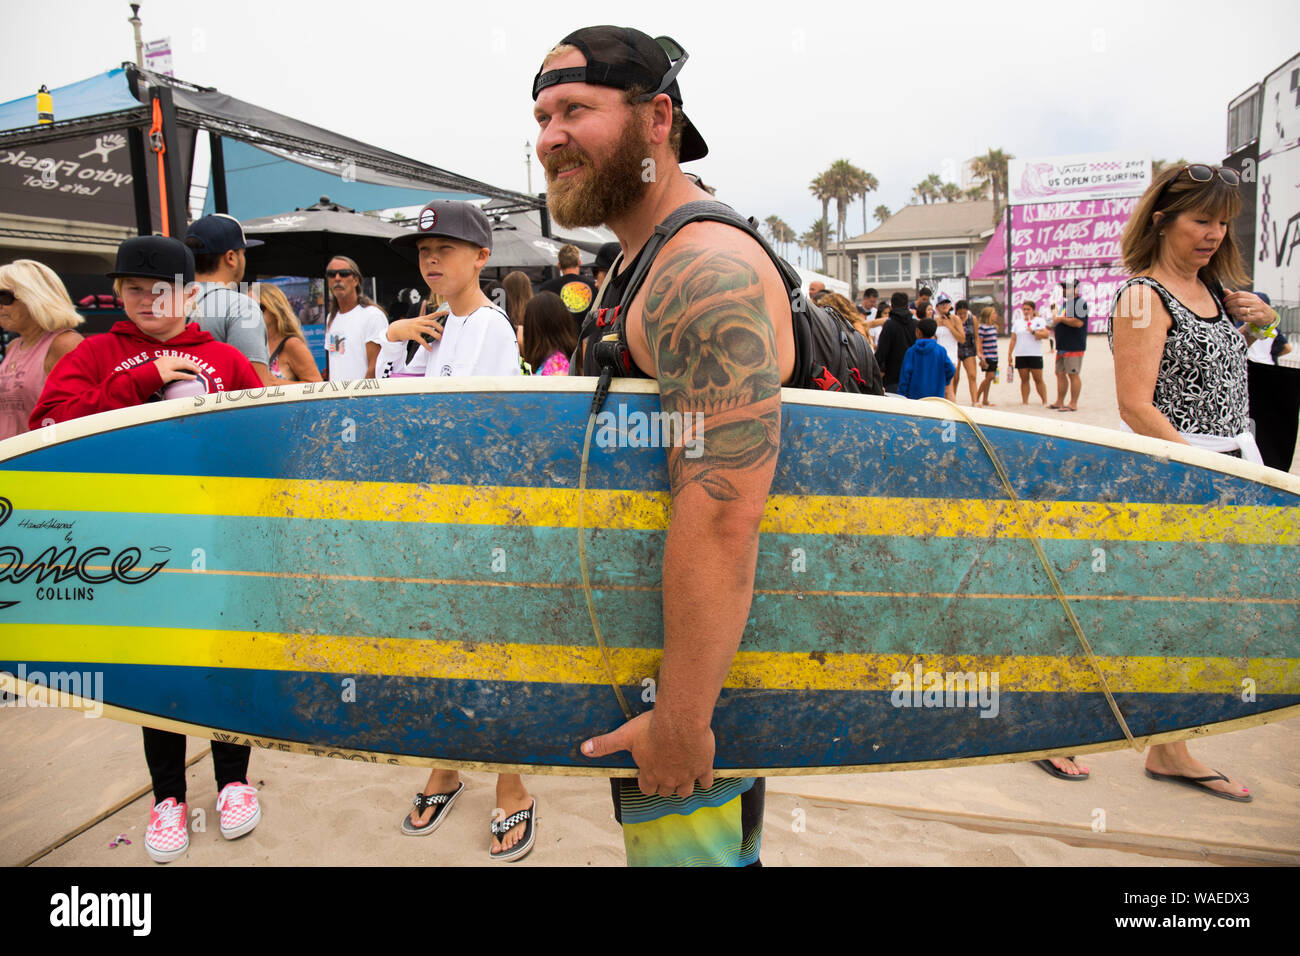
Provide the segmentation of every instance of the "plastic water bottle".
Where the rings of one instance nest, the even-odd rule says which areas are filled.
[[[207,394],[207,388],[205,383],[197,378],[177,380],[167,384],[162,390],[164,400],[171,400],[191,397],[191,396]]]

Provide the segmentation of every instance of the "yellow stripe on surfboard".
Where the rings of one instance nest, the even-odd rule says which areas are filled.
[[[597,648],[538,644],[470,642],[171,628],[0,624],[0,653],[14,661],[227,668],[480,681],[505,681],[605,685],[608,679]],[[918,661],[923,673],[997,673],[999,692],[1096,692],[1099,686],[1087,659],[1081,656],[998,656],[765,652],[740,650],[724,686],[794,690],[878,691],[895,689],[894,674],[911,674]],[[1256,694],[1300,693],[1300,659],[1136,656],[1098,658],[1109,685],[1116,693],[1241,693],[1248,677]],[[655,675],[663,652],[652,649],[610,648],[610,654],[621,683],[634,686]]]
[[[6,494],[20,510],[122,512],[125,505],[154,514],[577,528],[577,490],[573,489],[217,477],[28,472],[5,473]],[[1276,506],[1217,506],[1158,503],[1057,502],[1021,502],[1035,536],[1049,540],[1118,540],[1285,545],[1300,545],[1300,508]],[[1025,534],[1010,502],[983,499],[901,498],[770,494],[760,530],[769,533],[883,535],[905,537],[1020,537]],[[623,530],[664,531],[669,521],[668,493],[621,490],[587,490],[586,526]]]

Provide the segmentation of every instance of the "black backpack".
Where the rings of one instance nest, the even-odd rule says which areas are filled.
[[[883,378],[868,340],[837,310],[815,304],[803,296],[801,280],[797,272],[771,249],[754,224],[721,202],[703,200],[688,203],[678,208],[656,227],[640,255],[616,309],[593,309],[588,320],[600,313],[613,316],[612,326],[602,338],[616,349],[597,348],[594,356],[604,364],[614,364],[614,374],[625,374],[627,363],[625,313],[648,275],[659,249],[683,227],[697,221],[716,221],[738,228],[756,240],[778,269],[790,300],[795,348],[795,368],[787,387],[878,395],[884,395]],[[624,358],[621,362],[608,360],[611,350]]]

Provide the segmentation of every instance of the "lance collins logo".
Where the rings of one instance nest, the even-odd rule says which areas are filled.
[[[82,893],[77,885],[73,885],[68,893],[56,893],[50,899],[51,904],[50,923],[52,927],[131,927],[134,936],[148,936],[151,931],[151,894],[147,892],[123,893]]]
[[[999,681],[998,672],[951,672],[923,671],[921,663],[916,663],[911,674],[900,672],[891,675],[891,703],[894,707],[959,708],[978,708],[980,718],[995,718],[999,712],[998,689]]]

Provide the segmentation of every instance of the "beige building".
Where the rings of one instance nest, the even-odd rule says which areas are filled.
[[[965,280],[967,299],[988,296],[1000,302],[1004,295],[1001,280],[970,281],[967,277],[995,231],[992,200],[906,205],[875,230],[845,241],[842,252],[838,243],[829,245],[827,273],[848,279],[855,264],[854,295],[859,297],[863,289],[874,286],[885,299],[894,291],[905,291],[914,296],[922,281],[935,287],[941,278]]]

